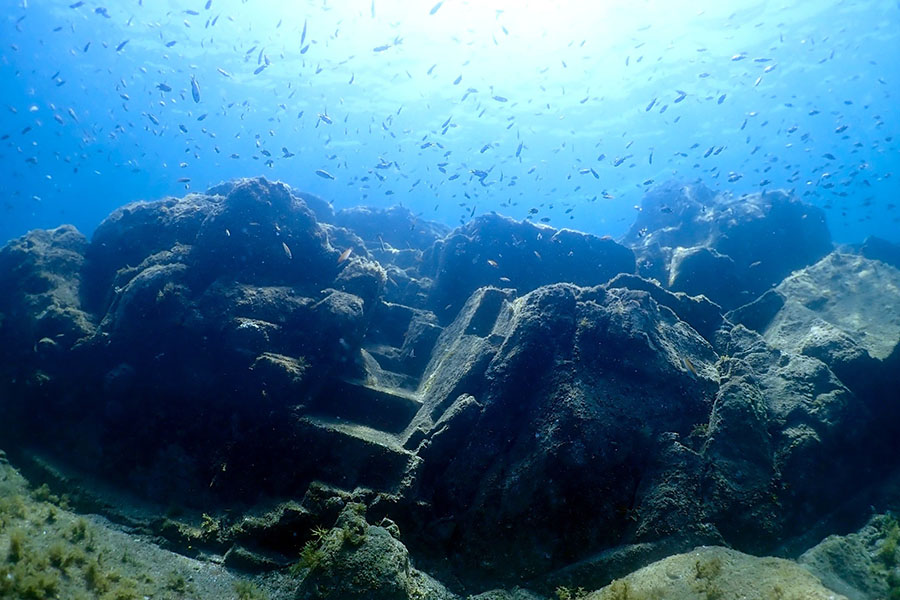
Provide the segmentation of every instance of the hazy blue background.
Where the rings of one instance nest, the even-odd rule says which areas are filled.
[[[743,2],[448,0],[442,3],[395,0],[280,2],[256,0],[166,1],[68,2],[5,0],[0,33],[2,214],[0,240],[69,221],[88,234],[109,211],[125,202],[201,190],[223,179],[263,174],[325,197],[338,207],[402,203],[424,217],[454,224],[490,210],[609,235],[623,234],[646,188],[669,179],[696,180],[736,195],[784,186],[827,210],[834,237],[850,242],[874,233],[900,242],[898,124],[900,80],[900,4],[896,1]],[[192,101],[191,75],[199,83],[201,102]],[[334,181],[315,175],[318,168],[333,174]]]

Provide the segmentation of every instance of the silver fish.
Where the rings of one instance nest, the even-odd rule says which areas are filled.
[[[194,76],[192,74],[191,79],[191,90],[193,99],[195,103],[199,103],[201,99],[200,96],[200,90],[199,85]]]

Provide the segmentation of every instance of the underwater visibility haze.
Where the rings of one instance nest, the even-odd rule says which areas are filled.
[[[116,0],[6,0],[0,20],[0,515],[0,598],[393,600],[900,599],[900,188],[896,174],[900,161],[900,2],[881,0],[778,2],[506,0]]]

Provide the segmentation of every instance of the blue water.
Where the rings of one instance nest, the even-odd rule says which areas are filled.
[[[696,181],[735,195],[783,187],[826,209],[834,239],[857,242],[870,233],[900,242],[898,129],[900,125],[900,4],[894,0],[796,2],[584,2],[447,0],[440,4],[399,0],[264,2],[260,0],[69,2],[5,0],[0,32],[2,214],[0,241],[34,228],[73,223],[88,235],[109,211],[125,202],[200,191],[221,180],[262,174],[331,200],[335,206],[404,204],[422,217],[453,224],[490,211],[616,236],[625,232],[646,189],[669,179]],[[199,103],[192,98],[192,76],[199,86]]]

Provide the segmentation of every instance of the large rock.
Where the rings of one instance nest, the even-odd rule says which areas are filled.
[[[66,358],[55,372],[34,368],[13,381],[6,409],[18,411],[33,442],[46,445],[80,466],[129,483],[143,494],[168,502],[203,503],[215,498],[252,498],[266,491],[301,495],[311,480],[329,472],[347,486],[376,481],[389,489],[411,458],[391,440],[375,445],[327,420],[337,414],[366,412],[352,407],[367,400],[353,395],[336,403],[328,391],[342,378],[364,378],[359,352],[374,308],[380,305],[386,277],[382,267],[366,258],[364,247],[343,261],[330,236],[341,235],[341,246],[355,236],[343,229],[320,225],[302,200],[285,185],[260,179],[241,180],[213,188],[212,194],[130,205],[115,212],[98,229],[91,244],[71,228],[33,233],[0,251],[0,280],[8,281],[6,348],[36,356],[52,353]],[[38,379],[43,387],[38,398],[24,383]],[[365,465],[387,465],[377,478],[366,472]],[[50,413],[60,416],[49,424],[36,416]],[[18,359],[4,361],[4,367],[29,365]],[[270,444],[259,445],[259,435],[276,439]],[[80,310],[82,297],[89,311]]]
[[[81,271],[88,240],[73,227],[63,226],[52,230],[36,230],[9,243],[0,250],[0,289],[4,290],[0,298],[0,355],[6,368],[26,362],[26,357],[49,353],[55,356],[73,346],[77,341],[92,334],[95,326],[92,316],[81,308]]]
[[[897,378],[891,365],[900,365],[900,270],[878,260],[871,260],[858,255],[834,252],[815,264],[793,274],[756,302],[729,314],[730,320],[743,323],[761,333],[768,343],[776,348],[817,358],[825,362],[846,385],[868,397],[878,396],[888,391]]]
[[[335,527],[309,548],[301,558],[298,571],[303,577],[296,594],[297,600],[314,600],[322,598],[339,598],[349,600],[416,600],[422,598],[433,600],[453,600],[456,596],[447,591],[441,584],[413,567],[407,549],[400,540],[400,532],[394,524],[370,525],[365,521],[365,505],[350,503],[343,510],[335,523]]]
[[[743,195],[737,198],[714,193],[700,184],[688,185],[670,183],[651,190],[643,199],[640,213],[622,242],[637,252],[639,274],[662,281],[669,289],[695,295],[703,294],[727,310],[745,304],[778,283],[793,271],[812,264],[830,251],[832,247],[823,211],[805,203],[784,192],[774,191]]]
[[[540,286],[556,282],[566,282],[585,286],[602,284],[620,273],[634,273],[634,253],[609,239],[564,229],[558,230],[526,221],[518,222],[494,213],[478,217],[436,243],[425,259],[424,274],[435,279],[429,298],[430,307],[440,318],[449,320],[460,310],[472,292],[480,287],[491,286],[515,289],[520,296]]]
[[[558,284],[542,287],[518,299],[498,289],[480,289],[442,335],[422,383],[426,400],[407,436],[423,461],[417,485],[417,499],[430,505],[424,534],[463,566],[499,577],[536,575],[579,556],[641,537],[680,536],[689,540],[709,539],[699,526],[699,507],[694,500],[701,462],[680,444],[698,424],[707,422],[718,382],[715,352],[701,336],[643,291]],[[677,464],[686,467],[694,492],[672,485],[671,494],[658,493]]]
[[[654,563],[610,584],[602,589],[584,596],[585,600],[618,600],[636,598],[664,598],[672,600],[706,600],[714,598],[739,598],[743,600],[767,600],[781,598],[794,598],[808,600],[849,600],[822,585],[821,581],[794,562],[779,558],[751,556],[722,547],[700,547],[691,552],[672,556]]]
[[[420,387],[425,403],[405,433],[406,445],[422,460],[410,499],[416,502],[414,528],[417,547],[451,557],[457,571],[513,581],[543,576],[552,568],[579,561],[578,572],[598,586],[647,560],[700,543],[726,543],[751,552],[771,552],[785,539],[803,535],[820,518],[845,501],[841,489],[861,483],[861,475],[871,462],[872,412],[819,359],[771,347],[759,334],[723,321],[714,329],[716,306],[664,291],[643,279],[623,277],[601,287],[581,288],[564,284],[544,286],[517,299],[512,291],[486,287],[476,291],[438,340]],[[674,311],[680,311],[705,325],[719,353]]]
[[[442,238],[449,232],[449,228],[441,224],[420,219],[408,209],[400,206],[396,206],[386,209],[367,207],[355,207],[341,210],[335,216],[334,223],[353,231],[368,243],[371,249],[376,246],[385,248],[390,247],[399,250],[415,249],[423,251],[427,249],[436,241]]]
[[[858,531],[844,535],[832,535],[804,553],[798,561],[830,588],[854,600],[866,600],[876,598],[891,598],[900,593],[900,577],[895,573],[900,560],[898,546],[900,539],[900,528],[895,517],[888,515],[875,515]]]

